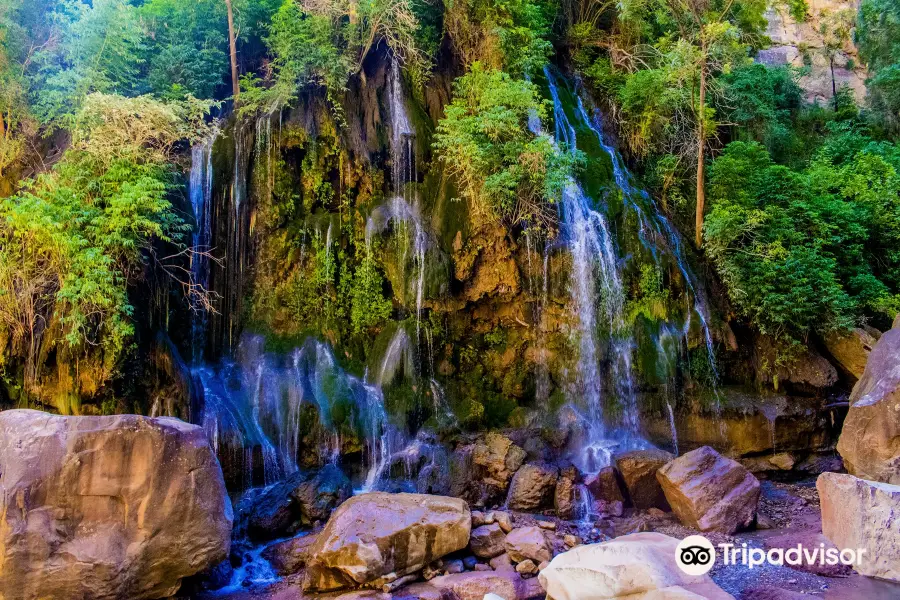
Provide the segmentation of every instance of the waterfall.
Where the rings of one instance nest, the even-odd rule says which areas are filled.
[[[191,283],[202,295],[209,287],[209,256],[211,240],[213,175],[212,156],[213,147],[218,136],[218,129],[214,129],[209,138],[193,146],[191,153],[191,167],[189,179],[189,196],[195,222],[190,257]],[[206,340],[207,312],[206,307],[202,301],[196,301],[192,292],[191,297],[193,313],[191,336],[191,360],[195,365],[202,360]]]
[[[625,320],[625,298],[618,258],[607,218],[593,203],[576,180],[571,179],[565,187],[561,198],[562,234],[572,256],[571,297],[577,318],[578,356],[575,385],[570,395],[583,403],[586,409],[587,437],[577,460],[584,471],[595,471],[607,462],[614,437],[623,446],[644,445],[639,435],[637,404],[632,376],[632,355],[635,344]],[[577,133],[564,110],[555,79],[548,67],[544,69],[554,106],[555,137],[561,147],[571,152],[577,151]],[[604,401],[603,378],[599,370],[603,351],[607,357],[616,400],[620,403],[620,427],[611,432],[607,432],[608,406]],[[602,330],[608,333],[608,346],[603,348],[599,334]]]
[[[255,335],[245,335],[236,349],[235,359],[224,359],[217,367],[205,366],[193,371],[202,393],[202,410],[200,421],[220,457],[226,456],[226,462],[239,461],[243,468],[241,481],[244,488],[261,483],[270,484],[299,469],[298,458],[313,445],[317,463],[340,463],[341,449],[346,436],[356,436],[365,447],[363,489],[367,490],[377,483],[389,457],[405,442],[389,422],[380,387],[345,372],[338,364],[329,346],[311,337],[285,356],[265,353],[263,337]],[[318,425],[310,429],[313,415],[317,415]]]
[[[693,312],[699,319],[709,365],[715,384],[718,380],[713,340],[709,326],[710,314],[705,291],[686,261],[681,236],[653,198],[645,190],[634,187],[632,176],[613,147],[606,142],[603,132],[600,111],[594,110],[593,118],[588,115],[581,97],[577,97],[577,108],[582,119],[595,135],[599,144],[610,158],[616,184],[622,192],[627,205],[638,217],[642,241],[651,251],[654,257],[658,260],[658,245],[667,248],[674,260],[693,299]],[[691,324],[691,315],[688,315],[682,335],[686,337]],[[639,200],[649,206],[651,210],[649,215],[640,207]]]

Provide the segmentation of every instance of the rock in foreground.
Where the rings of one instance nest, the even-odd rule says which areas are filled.
[[[850,399],[850,408],[845,419],[837,447],[848,472],[864,479],[900,484],[900,446],[897,442],[900,437],[900,360],[900,327],[896,326],[881,336],[870,355],[862,376],[854,387]]]
[[[178,420],[127,415],[103,417],[64,417],[28,410],[0,412],[0,598],[7,600],[40,598],[145,599],[167,597],[177,592],[182,579],[225,560],[229,551],[233,511],[225,490],[221,469],[202,429]]]
[[[847,474],[824,473],[818,478],[816,487],[820,496],[823,534],[840,549],[865,549],[865,555],[853,569],[864,575],[900,581],[900,486],[863,480]]]
[[[419,570],[435,560],[467,546],[471,527],[471,516],[466,501],[454,498],[416,494],[375,492],[352,497],[335,511],[309,551],[304,588],[314,591],[328,591],[390,581]]]
[[[657,477],[673,511],[684,524],[705,532],[714,531],[729,534],[749,526],[755,520],[760,491],[760,483],[747,469],[737,462],[722,456],[707,445],[685,454],[658,470]]]
[[[669,511],[669,506],[664,495],[656,476],[656,471],[673,459],[674,455],[659,449],[627,451],[614,456],[615,463],[624,483],[631,501],[636,508],[642,509],[657,508]]]
[[[708,576],[692,577],[683,573],[677,565],[675,558],[679,540],[659,533],[637,533],[624,536],[605,543],[580,546],[557,556],[539,575],[539,579],[548,596],[556,600],[592,600],[624,598],[685,599],[730,600],[731,596],[716,586]]]

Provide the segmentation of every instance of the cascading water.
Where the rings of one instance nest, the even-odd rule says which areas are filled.
[[[561,201],[562,233],[572,255],[571,294],[577,318],[578,358],[574,388],[569,395],[580,400],[586,410],[585,418],[587,427],[586,438],[577,458],[583,471],[592,472],[608,464],[613,446],[627,447],[644,445],[638,433],[637,405],[632,377],[631,356],[634,344],[624,318],[625,294],[619,269],[619,262],[606,216],[597,209],[574,178],[564,188]],[[554,106],[555,135],[558,144],[572,153],[577,150],[576,131],[565,112],[554,77],[548,67],[545,72]],[[616,399],[620,404],[620,426],[614,431],[607,431],[608,411],[604,401],[603,381],[599,369],[604,349],[607,355]],[[599,333],[602,329],[608,333],[608,347],[603,349]]]
[[[210,137],[194,146],[191,155],[192,160],[189,181],[189,195],[195,222],[195,228],[192,238],[191,267],[192,285],[196,287],[199,293],[205,293],[209,286],[209,258],[211,238],[213,177],[212,154],[213,147],[218,136],[218,129],[214,129]],[[195,365],[201,361],[206,341],[207,309],[203,302],[193,302],[193,293],[192,300],[194,316],[192,323],[191,341],[192,361]]]
[[[259,336],[245,336],[237,348],[236,360],[225,360],[218,368],[204,367],[194,371],[203,393],[201,422],[220,455],[227,453],[236,455],[244,470],[240,481],[244,487],[275,482],[298,469],[298,458],[304,453],[315,452],[317,464],[340,462],[341,449],[345,436],[357,436],[366,449],[363,465],[365,475],[361,479],[362,490],[372,489],[384,469],[387,460],[403,443],[388,420],[380,387],[348,374],[339,366],[330,348],[322,342],[311,338],[287,355],[275,355],[264,352],[264,339]]]
[[[590,469],[591,463],[598,464],[608,456],[609,446],[601,439],[615,437],[620,447],[644,445],[638,434],[639,428],[635,386],[632,377],[632,356],[637,345],[624,319],[625,295],[622,289],[621,268],[607,219],[603,213],[595,209],[576,181],[565,189],[561,202],[563,227],[573,258],[573,303],[578,314],[580,351],[578,373],[581,378],[576,389],[588,406],[589,435],[581,466]],[[671,322],[661,322],[657,347],[667,372],[675,372],[670,354],[673,348],[686,348],[694,316],[698,320],[714,385],[717,380],[712,337],[709,327],[709,313],[704,291],[686,261],[680,236],[653,199],[643,190],[636,188],[619,155],[604,137],[599,110],[589,114],[580,95],[573,93],[573,117],[580,128],[590,131],[610,160],[614,182],[621,192],[624,203],[637,217],[639,238],[654,260],[658,269],[662,269],[664,256],[672,260],[680,273],[693,304],[677,334],[679,342],[673,344],[662,338],[676,337]],[[596,332],[608,327],[608,346],[605,350],[614,394],[621,410],[618,429],[614,432],[606,431],[602,425],[604,416],[598,400],[603,392],[599,384],[584,384],[587,377],[599,382],[596,371],[603,349]],[[565,111],[553,73],[547,68],[545,73],[554,103],[555,134],[558,142],[573,152],[577,146],[576,130]],[[673,409],[667,400],[674,445],[677,449]]]

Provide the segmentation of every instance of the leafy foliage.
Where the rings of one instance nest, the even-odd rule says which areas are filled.
[[[867,62],[871,77],[869,82],[872,104],[887,126],[894,132],[900,131],[900,5],[890,0],[863,0],[859,8],[856,37],[861,55]]]
[[[133,309],[128,297],[128,286],[141,277],[145,263],[153,254],[153,240],[178,243],[188,227],[175,212],[166,194],[174,180],[170,164],[175,142],[204,134],[202,117],[206,109],[195,101],[184,104],[164,104],[146,97],[131,99],[92,93],[74,120],[72,146],[52,170],[25,183],[21,194],[0,201],[0,320],[33,374],[44,330],[57,327],[63,348],[75,356],[98,349],[108,370],[126,348],[133,331]]]
[[[764,147],[756,143],[732,142],[710,168],[711,211],[705,229],[707,251],[727,287],[734,305],[763,331],[781,339],[803,339],[812,331],[823,333],[846,328],[858,320],[881,312],[892,317],[900,307],[898,272],[900,255],[894,250],[900,228],[898,149],[894,145],[874,142],[856,130],[838,130],[805,169],[797,171],[775,164]]]
[[[552,205],[559,198],[573,168],[573,160],[570,154],[559,150],[546,134],[535,134],[528,129],[529,118],[546,118],[546,107],[535,86],[527,81],[515,80],[502,71],[485,68],[477,61],[470,72],[455,82],[453,102],[445,108],[445,118],[439,123],[435,135],[434,147],[449,170],[459,181],[462,194],[476,213],[496,216],[515,224],[552,225],[555,215]]]

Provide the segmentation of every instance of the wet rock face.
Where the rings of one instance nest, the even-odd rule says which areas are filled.
[[[450,465],[450,495],[462,498],[475,506],[484,506],[502,502],[505,497],[513,474],[523,465],[527,453],[506,436],[495,433],[489,433],[476,443],[459,447],[451,456]]]
[[[732,597],[716,586],[708,576],[692,577],[682,572],[675,562],[676,550],[679,540],[659,533],[635,533],[605,543],[580,546],[556,556],[539,575],[541,585],[554,600],[581,600],[587,598],[649,598],[670,599],[681,598],[729,599]]]
[[[532,511],[551,506],[554,502],[554,493],[558,476],[558,469],[546,463],[534,463],[524,465],[518,469],[512,479],[510,486],[507,505],[511,510]]]
[[[755,519],[760,492],[760,483],[747,469],[737,462],[720,455],[710,447],[702,447],[673,460],[658,471],[657,477],[673,511],[684,524],[703,531],[713,531],[729,534],[750,526]]]
[[[639,450],[620,453],[613,458],[624,483],[633,506],[640,509],[657,508],[668,510],[669,506],[664,495],[656,476],[656,471],[673,459],[674,455],[663,450]]]
[[[418,571],[439,558],[467,547],[471,529],[471,515],[467,504],[462,499],[416,494],[374,492],[353,497],[335,511],[309,551],[304,588],[313,591],[328,591],[365,585],[379,585]]]
[[[862,559],[852,567],[858,572],[868,576],[900,581],[900,499],[900,486],[864,480],[848,474],[824,473],[817,480],[816,486],[820,497],[823,534],[840,549],[866,549]]]
[[[7,600],[38,598],[149,599],[171,596],[178,590],[182,579],[219,563],[228,556],[232,525],[232,510],[218,463],[202,429],[175,419],[132,416],[88,417],[62,417],[29,410],[0,412],[0,596]]]
[[[341,470],[332,464],[317,471],[299,471],[286,479],[264,490],[253,490],[238,504],[238,529],[247,533],[252,539],[266,541],[294,533],[300,526],[326,520],[334,509],[352,495],[352,486]]]
[[[850,399],[850,408],[845,419],[837,447],[848,472],[861,478],[900,485],[900,381],[900,328],[896,324],[891,330],[883,334],[872,351],[862,376],[853,389]]]

